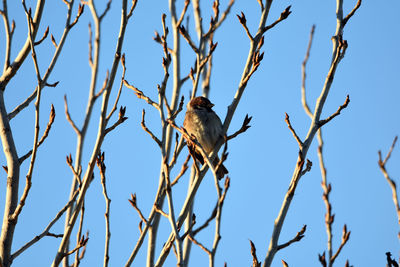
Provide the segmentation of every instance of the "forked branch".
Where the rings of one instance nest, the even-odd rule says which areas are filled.
[[[386,164],[389,159],[390,159],[392,152],[395,147],[398,137],[399,136],[396,136],[393,141],[391,146],[385,158],[382,161],[382,156],[381,151],[378,151],[379,158],[378,163],[379,166],[392,191],[392,194],[393,202],[395,206],[398,218],[398,222],[400,226],[400,208],[399,204],[397,188],[396,183],[389,175],[386,169]],[[398,236],[400,239],[400,234]]]

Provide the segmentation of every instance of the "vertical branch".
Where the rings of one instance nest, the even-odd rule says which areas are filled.
[[[3,148],[9,150],[14,159],[17,155],[14,151],[15,144],[11,143],[12,136],[8,121],[14,117],[31,102],[36,98],[35,107],[35,121],[34,142],[32,150],[26,154],[20,162],[30,156],[31,158],[27,175],[26,176],[26,185],[18,206],[16,206],[18,196],[19,170],[16,164],[8,160],[7,164],[9,176],[9,180],[8,184],[12,190],[8,190],[6,194],[6,204],[2,230],[0,253],[3,266],[9,266],[14,258],[9,257],[12,242],[13,232],[19,216],[23,208],[31,186],[31,181],[38,147],[46,137],[50,128],[46,129],[45,134],[42,139],[38,142],[39,132],[39,115],[40,101],[42,89],[46,86],[56,86],[57,82],[52,85],[48,84],[47,81],[56,63],[68,33],[72,26],[65,27],[63,36],[44,75],[40,74],[35,51],[35,46],[40,44],[46,37],[48,32],[47,29],[41,40],[35,42],[36,37],[44,7],[44,1],[41,0],[37,1],[35,13],[33,17],[31,9],[28,10],[23,0],[22,4],[28,19],[28,35],[24,45],[12,63],[10,61],[11,41],[15,25],[13,20],[10,30],[7,11],[7,1],[4,0],[1,13],[5,22],[7,42],[5,61],[2,75],[0,78],[0,88],[2,92],[2,103],[4,104],[3,92],[9,82],[14,76],[25,60],[30,50],[31,51],[37,78],[38,84],[34,92],[29,97],[2,120],[0,127],[8,132],[5,139],[8,144],[3,143]],[[68,7],[67,24],[71,14],[73,0]],[[78,15],[74,23],[76,23],[83,9],[79,9]],[[0,112],[5,113],[5,108],[0,108]]]
[[[84,200],[81,206],[80,213],[79,212],[80,217],[79,221],[78,228],[76,236],[76,247],[74,250],[75,255],[75,259],[73,265],[71,266],[75,267],[78,267],[80,264],[81,257],[80,256],[80,247],[81,249],[80,243],[82,239],[82,234],[83,224],[85,216],[85,203]],[[69,252],[67,256],[71,255]]]
[[[181,83],[180,62],[180,43],[179,28],[180,20],[178,20],[176,8],[176,0],[169,0],[169,6],[171,17],[171,24],[173,39],[173,48],[171,52],[171,56],[173,65],[173,84],[170,108],[171,112],[174,113],[177,109],[179,101],[182,82]],[[155,213],[149,232],[148,242],[147,261],[147,266],[152,267],[154,264],[155,251],[158,227],[159,227],[160,215],[159,213]],[[174,131],[169,125],[162,122],[163,126],[162,147],[162,156],[165,157],[167,162],[170,156]],[[163,15],[163,30],[164,28],[163,43],[165,48],[167,45],[166,41],[168,30],[165,25],[165,15]],[[162,172],[163,166],[160,167],[159,185],[163,187],[164,185],[163,170]],[[162,206],[164,201],[165,194],[162,193],[159,199],[159,205]],[[165,98],[160,99],[160,105],[162,109],[162,102]],[[165,86],[162,93],[165,97]],[[168,52],[164,47],[164,53]],[[166,56],[167,60],[170,56]]]
[[[23,5],[26,13],[27,18],[28,30],[30,38],[31,49],[31,53],[34,64],[36,74],[37,78],[37,92],[35,106],[35,121],[34,140],[33,142],[31,158],[27,175],[26,176],[26,184],[25,189],[20,202],[12,216],[10,216],[10,220],[17,222],[18,217],[21,212],[28,194],[31,187],[31,183],[32,175],[36,158],[37,150],[38,146],[40,123],[40,105],[42,86],[42,81],[39,69],[36,53],[34,46],[34,42],[32,34],[33,24],[30,10],[29,13],[23,1]]]
[[[389,159],[394,148],[396,144],[398,138],[397,135],[394,139],[389,151],[384,160],[382,160],[382,158],[381,151],[378,151],[379,158],[378,163],[379,166],[392,191],[392,196],[393,202],[395,206],[399,224],[400,226],[400,209],[398,197],[396,184],[394,180],[390,177],[386,169],[386,164]],[[400,237],[400,232],[398,235],[399,239]]]
[[[184,239],[183,250],[183,260],[184,266],[189,266],[189,262],[192,243],[189,239]],[[194,201],[193,201],[190,206],[186,217],[185,224],[185,232],[188,232],[190,236],[193,224],[193,220],[191,219],[193,215],[193,211]],[[195,165],[195,161],[192,166],[188,185],[188,193],[198,173],[196,170]]]
[[[322,180],[321,184],[323,191],[323,200],[326,207],[325,222],[327,237],[327,248],[328,262],[326,262],[325,252],[321,255],[319,255],[319,259],[322,265],[332,267],[334,260],[333,256],[332,239],[332,227],[335,217],[332,213],[332,205],[330,202],[329,198],[332,188],[331,184],[327,180],[327,173],[325,165],[323,156],[323,152],[324,142],[322,136],[322,129],[319,129],[317,133],[317,137],[319,145],[317,154],[318,156],[321,174]],[[313,115],[309,108],[306,98],[306,88],[305,84],[306,74],[306,65],[308,61],[315,28],[315,25],[313,25],[310,34],[309,43],[307,49],[306,55],[302,65],[302,104],[305,111],[308,116],[313,120]]]
[[[11,48],[12,38],[15,27],[15,22],[13,21],[10,30],[10,27],[8,15],[7,1],[3,0],[3,10],[0,10],[0,15],[2,15],[4,22],[5,32],[6,44],[5,51],[4,55],[5,55],[4,61],[3,74],[9,66],[10,64],[10,58]]]
[[[7,161],[7,185],[5,201],[4,214],[1,234],[0,239],[0,264],[5,267],[10,266],[12,262],[11,255],[11,250],[14,232],[18,215],[14,216],[13,215],[17,207],[18,201],[19,174],[20,168],[19,160],[14,141],[4,101],[4,92],[6,85],[15,73],[7,73],[7,71],[3,71],[3,75],[0,79],[0,119],[1,139],[5,156]],[[43,4],[38,2],[34,21],[31,16],[31,11],[27,12],[28,24],[29,33],[24,47],[17,57],[22,55],[23,56],[17,64],[22,64],[30,50],[32,51],[38,82],[39,89],[38,89],[35,113],[35,133],[32,157],[36,156],[37,143],[39,126],[39,109],[40,101],[41,81],[37,63],[33,44],[42,12]],[[30,171],[33,170],[34,158],[29,167]],[[34,28],[34,22],[38,23]],[[29,182],[29,178],[27,176],[27,182]],[[25,3],[23,2],[25,8]]]
[[[228,108],[228,112],[223,125],[223,130],[225,134],[232,119],[237,106],[251,76],[257,69],[262,59],[262,54],[260,54],[260,49],[262,45],[263,35],[267,29],[266,24],[270,6],[272,2],[271,0],[267,0],[266,6],[263,10],[260,20],[259,28],[255,37],[250,41],[250,49],[247,62],[246,62],[241,80],[232,104]],[[204,176],[207,171],[209,166],[205,164],[196,178],[187,194],[186,198],[177,221],[178,227],[182,225],[189,211],[190,206],[193,201],[197,191]],[[174,237],[173,233],[171,233],[168,240],[164,246],[156,263],[155,266],[162,266],[171,248]],[[210,154],[209,159],[213,161],[219,149],[223,143],[223,138],[220,138],[215,147],[214,151]],[[290,11],[286,10],[281,16],[280,21],[286,19],[290,13]]]
[[[164,167],[163,174],[165,179],[166,189],[167,201],[168,199],[169,213],[168,218],[170,222],[172,230],[175,236],[176,249],[177,253],[177,266],[182,267],[183,265],[182,248],[182,244],[178,229],[176,222],[175,215],[174,207],[173,203],[171,185],[169,175],[169,171],[167,161],[164,161]]]
[[[99,60],[100,46],[100,40],[101,22],[97,14],[93,1],[85,2],[86,5],[89,5],[93,20],[94,20],[95,28],[94,56],[94,61],[90,60],[91,74],[91,80],[90,84],[88,101],[85,115],[83,124],[80,130],[76,131],[77,135],[77,140],[75,154],[75,163],[74,168],[76,172],[80,168],[82,160],[82,152],[86,136],[86,133],[89,125],[94,104],[96,100],[95,96],[95,92],[97,80]],[[69,226],[73,210],[76,207],[73,205],[67,210],[65,218],[64,233]],[[77,180],[73,177],[70,190],[70,199],[73,193],[77,188]],[[64,267],[69,266],[69,257],[65,256],[63,263]],[[69,239],[67,241],[64,253],[68,252],[69,248]],[[89,23],[90,41],[91,39],[91,28]],[[91,40],[90,42],[90,46],[91,48]],[[90,48],[90,54],[92,52]],[[77,242],[80,238],[78,237]]]
[[[224,189],[223,193],[221,195],[221,191],[218,195],[219,195],[217,206],[217,211],[215,221],[215,232],[214,237],[213,246],[211,250],[210,261],[210,266],[215,266],[215,257],[220,239],[221,239],[220,228],[221,230],[221,225],[222,209],[226,195],[230,185],[230,179],[228,176],[225,180]]]
[[[4,212],[0,242],[0,258],[2,266],[7,267],[11,265],[10,259],[9,258],[11,254],[11,249],[16,221],[10,221],[9,218],[14,212],[18,203],[18,196],[19,176],[20,170],[19,159],[13,137],[8,118],[4,100],[4,91],[0,89],[0,134],[3,150],[6,158],[7,166],[7,185],[5,199]]]
[[[21,49],[12,63],[5,69],[0,77],[0,91],[4,91],[8,83],[15,75],[25,60],[31,49],[30,46],[30,36],[28,35],[26,39],[25,43]],[[32,25],[34,26],[32,29],[32,39],[35,40],[36,35],[39,28],[41,19],[43,12],[45,0],[38,0],[36,6],[34,15],[32,19]]]
[[[104,215],[105,217],[105,222],[106,228],[105,230],[106,234],[105,243],[104,254],[103,265],[104,267],[108,266],[109,260],[109,246],[111,234],[110,227],[110,206],[111,200],[108,196],[106,185],[106,178],[105,173],[106,167],[104,161],[104,152],[100,154],[98,154],[96,162],[100,172],[101,179],[101,183],[106,204],[106,210]]]
[[[333,40],[334,46],[331,65],[320,95],[317,101],[311,124],[305,140],[300,147],[299,154],[294,172],[290,184],[289,189],[286,194],[283,201],[280,212],[276,218],[270,243],[266,257],[263,263],[263,267],[271,266],[274,256],[278,250],[278,242],[281,230],[289,208],[295,192],[295,190],[300,179],[303,174],[303,167],[308,150],[315,135],[322,125],[323,125],[331,119],[323,120],[320,118],[324,104],[330,90],[334,77],[336,69],[340,61],[344,56],[347,46],[347,42],[342,37],[343,28],[349,18],[353,15],[355,10],[359,7],[360,2],[359,0],[354,10],[346,17],[346,21],[343,19],[342,0],[337,0],[337,24],[336,33],[332,40]],[[340,107],[337,112],[333,114],[330,118],[337,116],[343,108],[347,106],[349,100],[347,97],[345,103]]]
[[[66,255],[66,248],[72,231],[84,201],[87,190],[92,180],[93,170],[96,159],[104,139],[107,123],[107,111],[110,94],[112,89],[121,56],[121,52],[125,34],[126,27],[128,22],[127,9],[127,1],[125,0],[122,3],[121,21],[118,38],[111,69],[109,77],[103,94],[101,94],[103,99],[101,107],[100,117],[96,141],[84,176],[82,182],[81,189],[76,202],[76,206],[73,210],[67,226],[64,230],[64,234],[56,255],[52,265],[54,267],[59,265],[61,261]],[[105,11],[101,16],[95,15],[95,9],[92,7],[93,14],[101,20],[109,9],[107,7]],[[131,11],[135,7],[136,1],[132,3]],[[92,6],[92,0],[88,4]]]

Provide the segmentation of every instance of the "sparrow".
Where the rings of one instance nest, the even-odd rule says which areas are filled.
[[[187,105],[187,109],[183,125],[190,136],[193,135],[201,145],[206,153],[209,154],[213,151],[217,141],[223,136],[223,129],[221,121],[217,114],[212,110],[213,104],[205,97],[200,96],[192,99]],[[222,178],[229,172],[223,164],[221,164],[216,171],[218,180]],[[195,157],[199,160],[201,164],[204,164],[204,160],[199,150],[195,151]],[[217,155],[212,164],[216,166],[220,160]]]

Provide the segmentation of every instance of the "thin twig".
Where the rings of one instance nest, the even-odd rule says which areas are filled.
[[[125,117],[126,107],[122,107],[121,105],[120,109],[118,119],[113,125],[105,129],[105,135],[106,135],[113,130],[118,126],[123,123],[129,118],[127,117]]]
[[[279,18],[274,22],[271,24],[267,26],[263,29],[263,32],[265,32],[274,27],[279,23],[288,18],[288,17],[291,13],[290,9],[291,7],[291,5],[289,5],[281,14]]]
[[[187,236],[192,242],[198,246],[203,250],[209,255],[211,255],[211,251],[208,249],[202,244],[198,241],[190,234],[187,235]]]
[[[80,193],[77,199],[75,209],[71,210],[69,215],[66,218],[66,224],[64,230],[64,235],[62,241],[61,241],[52,265],[54,267],[58,266],[63,258],[68,248],[70,237],[85,199],[86,193],[93,179],[93,171],[97,155],[103,143],[106,126],[107,109],[109,104],[109,100],[118,68],[126,29],[128,22],[127,14],[128,10],[127,5],[127,0],[122,0],[121,17],[121,21],[118,35],[118,39],[115,50],[113,54],[114,56],[110,70],[110,78],[104,93],[102,97],[103,99],[100,110],[98,133],[88,164],[85,174],[82,180],[82,185],[80,189]],[[89,6],[92,12],[92,15],[95,22],[96,28],[95,48],[92,72],[92,80],[89,91],[89,99],[84,124],[81,132],[86,133],[86,132],[93,108],[94,103],[93,98],[96,86],[96,80],[98,73],[99,47],[100,37],[100,21],[95,9],[93,1],[90,1]],[[77,152],[81,153],[81,147],[78,147]],[[72,188],[75,186],[74,182]]]
[[[96,162],[100,172],[101,179],[101,183],[103,190],[103,194],[105,199],[106,205],[106,210],[104,216],[105,216],[106,232],[106,236],[104,252],[104,256],[103,265],[104,267],[108,266],[110,256],[109,255],[109,247],[111,234],[110,229],[110,206],[111,200],[108,196],[106,185],[106,178],[105,173],[106,167],[104,161],[104,152],[98,154],[97,160]]]
[[[140,220],[146,224],[148,223],[148,222],[143,215],[141,211],[137,205],[137,203],[136,192],[135,194],[131,194],[131,199],[128,199],[129,202],[132,206],[137,212],[138,213],[140,218],[142,219]]]
[[[285,121],[287,124],[289,129],[292,133],[299,146],[300,149],[302,149],[303,145],[303,143],[300,138],[296,133],[294,129],[291,124],[289,116],[286,112],[285,114]]]
[[[346,223],[343,228],[342,238],[341,243],[338,249],[335,254],[331,257],[330,262],[330,266],[332,266],[335,260],[340,253],[342,249],[349,239],[350,237],[350,231],[347,231],[347,228]]]
[[[319,123],[320,127],[322,126],[334,118],[339,115],[342,110],[347,107],[350,101],[349,95],[347,95],[345,101],[343,105],[339,106],[338,110],[326,119],[324,120],[320,120]]]
[[[37,81],[37,95],[35,105],[35,123],[34,138],[31,158],[28,171],[26,177],[26,184],[18,205],[13,213],[10,217],[10,221],[17,223],[16,222],[24,206],[30,190],[32,183],[32,176],[35,163],[36,159],[37,150],[39,145],[38,141],[39,137],[40,111],[40,106],[42,86],[42,80],[41,75],[39,70],[39,66],[35,50],[32,30],[33,26],[33,20],[31,16],[31,10],[28,11],[24,1],[23,2],[23,6],[27,17],[30,40],[32,58],[33,60],[36,73]]]
[[[65,114],[68,122],[69,122],[76,133],[78,135],[82,134],[81,133],[81,132],[76,125],[72,119],[69,113],[69,111],[67,101],[67,97],[68,96],[64,95],[64,100]]]
[[[299,242],[304,236],[304,234],[306,230],[306,225],[304,225],[300,231],[296,234],[296,236],[287,242],[283,244],[279,245],[278,244],[277,250],[283,249],[284,248],[292,244],[292,243]]]
[[[160,214],[167,218],[168,220],[169,217],[170,216],[161,209],[161,208],[156,205],[155,206],[155,211]]]
[[[314,24],[311,28],[307,50],[305,57],[302,64],[302,89],[301,87],[302,103],[303,107],[307,115],[311,118],[312,118],[312,112],[309,107],[307,103],[306,96],[306,66],[309,59],[311,48],[315,30],[315,26]]]
[[[125,54],[123,54],[120,61],[123,69],[122,74],[121,80],[119,88],[116,99],[115,100],[114,104],[108,115],[106,119],[107,121],[108,122],[111,117],[114,113],[116,111],[119,100],[122,90],[124,77],[125,77],[126,70],[125,61]]]
[[[66,158],[67,165],[69,166],[77,182],[79,187],[80,187],[82,183],[81,178],[81,176],[82,168],[80,164],[77,170],[75,170],[75,169],[73,165],[72,166],[73,161],[72,156],[70,153]]]
[[[245,16],[243,12],[241,12],[241,15],[236,15],[240,23],[244,28],[248,37],[252,42],[253,38],[253,37],[250,32],[248,28],[246,23],[247,21]]]
[[[52,104],[48,123],[47,124],[46,128],[41,138],[38,143],[38,147],[43,143],[48,136],[49,133],[52,125],[54,123],[55,115],[56,115],[55,110],[53,104]],[[32,154],[32,150],[31,150],[19,159],[20,165],[25,160]]]
[[[142,91],[135,87],[131,85],[124,79],[123,82],[126,87],[133,90],[134,91],[136,96],[141,99],[145,100],[147,103],[153,106],[157,109],[159,110],[160,108],[159,104],[158,104],[145,95],[144,94]]]
[[[386,169],[386,164],[387,162],[390,158],[393,150],[396,144],[398,137],[396,135],[389,150],[384,160],[382,162],[382,156],[381,151],[378,151],[379,158],[378,163],[379,166],[392,191],[392,198],[396,209],[398,220],[399,226],[400,224],[400,208],[399,204],[397,188],[396,183],[389,175]],[[400,239],[400,234],[398,236]]]
[[[254,244],[251,240],[249,240],[251,249],[251,253],[253,261],[252,262],[252,267],[259,267],[261,266],[261,262],[259,262],[256,254],[256,248]]]
[[[178,183],[179,179],[185,174],[188,168],[188,163],[190,159],[190,155],[188,155],[184,163],[183,164],[181,169],[179,173],[176,177],[171,183],[171,186],[173,186]]]
[[[234,138],[240,134],[246,132],[251,126],[249,124],[252,118],[251,116],[249,117],[247,113],[246,116],[244,120],[240,129],[235,132],[235,133],[227,137],[227,140],[230,140]]]
[[[160,148],[162,147],[162,143],[161,142],[152,132],[146,125],[145,122],[145,111],[143,108],[142,112],[142,116],[141,125],[144,131],[148,133],[151,137],[157,144]]]
[[[42,233],[36,236],[30,241],[28,242],[15,252],[11,255],[11,260],[13,260],[17,257],[27,249],[46,236],[49,236],[49,232],[52,227],[61,217],[68,208],[72,205],[76,198],[80,190],[76,190],[67,204],[57,213],[55,217],[46,227]]]
[[[334,114],[327,120],[320,121],[321,114],[327,97],[332,85],[337,66],[342,58],[343,58],[348,45],[346,41],[342,38],[343,31],[342,4],[343,4],[341,0],[337,0],[337,24],[335,36],[333,38],[333,48],[331,65],[328,73],[326,77],[325,82],[319,97],[317,100],[315,109],[308,133],[302,144],[288,191],[285,196],[279,213],[276,219],[267,254],[264,260],[263,267],[267,267],[271,266],[274,257],[277,251],[279,238],[282,228],[284,222],[296,189],[298,183],[301,177],[302,177],[303,169],[308,150],[315,135],[322,125],[337,115],[341,111],[340,107],[336,115]],[[272,1],[266,1],[269,5],[264,9],[268,9]],[[285,14],[282,12],[281,16]],[[290,11],[288,9],[284,11]]]

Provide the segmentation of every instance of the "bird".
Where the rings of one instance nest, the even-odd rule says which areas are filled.
[[[223,135],[223,130],[222,123],[219,117],[212,109],[213,105],[208,98],[201,96],[193,98],[187,105],[187,109],[183,125],[188,134],[191,136],[193,135],[200,144],[206,153],[209,154],[213,151],[217,142]],[[222,179],[228,171],[224,165],[221,163],[216,172],[218,179]],[[198,148],[195,151],[195,157],[199,160],[201,164],[204,164],[204,160]],[[219,163],[219,159],[217,155],[213,162],[214,168]]]

